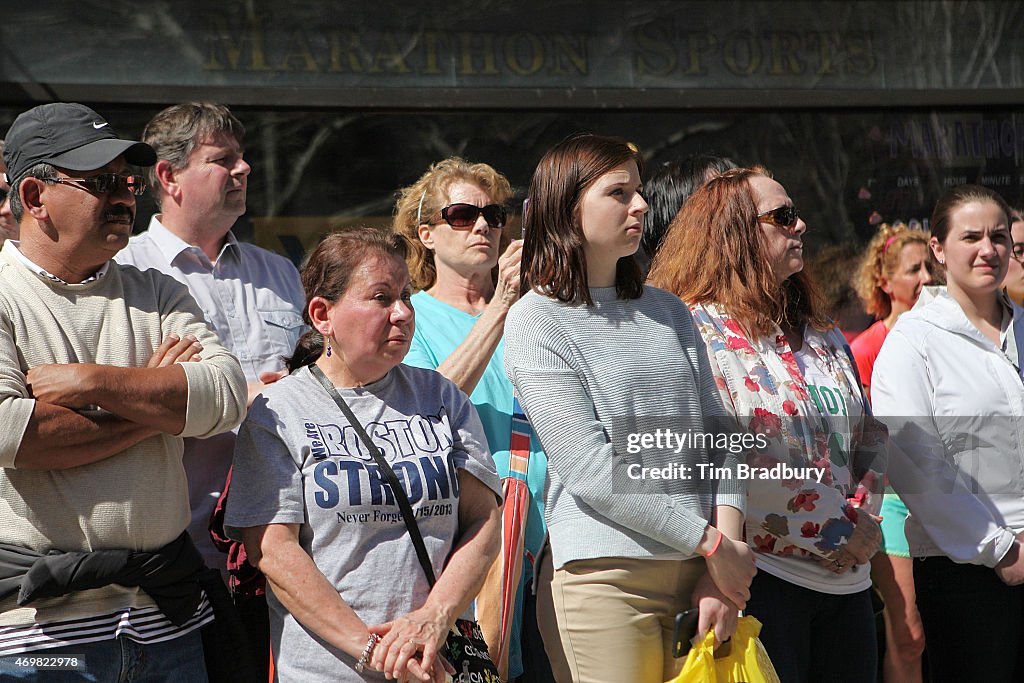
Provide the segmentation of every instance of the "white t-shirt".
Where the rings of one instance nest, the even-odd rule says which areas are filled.
[[[808,391],[821,416],[829,425],[829,445],[830,461],[845,468],[849,461],[849,451],[851,440],[851,410],[855,422],[859,422],[863,411],[859,401],[851,401],[826,368],[822,367],[823,362],[806,343],[801,350],[794,353],[794,357],[805,379]]]

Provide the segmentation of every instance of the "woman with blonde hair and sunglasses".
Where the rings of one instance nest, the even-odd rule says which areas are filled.
[[[650,272],[649,281],[672,292],[688,303],[707,348],[711,368],[725,406],[752,432],[766,437],[765,447],[749,452],[746,463],[777,474],[747,481],[746,540],[754,550],[758,569],[745,610],[763,623],[761,637],[783,683],[874,680],[877,659],[868,562],[879,546],[880,534],[876,518],[882,486],[879,434],[875,430],[843,335],[825,316],[815,286],[803,271],[803,235],[807,229],[785,189],[761,167],[731,170],[714,178],[690,196],[671,226]]]
[[[913,308],[923,288],[933,281],[926,233],[897,222],[893,227],[885,223],[866,248],[854,283],[868,313],[875,315],[878,320],[851,343],[862,384],[869,397],[874,363],[889,332],[899,316]],[[872,576],[885,604],[886,651],[883,661],[883,672],[885,683],[914,683],[922,680],[922,656],[925,645],[924,631],[916,605],[913,575],[913,564],[904,529],[908,509],[897,496],[888,490],[881,509],[883,538],[882,550],[872,560]]]
[[[504,371],[504,324],[509,307],[518,300],[522,240],[510,240],[505,230],[508,220],[506,204],[512,193],[509,181],[491,166],[452,157],[432,165],[414,184],[401,190],[395,209],[394,227],[409,243],[408,265],[414,287],[421,290],[411,297],[418,323],[405,364],[437,370],[470,396],[480,415],[501,478],[509,477],[514,414],[512,387]],[[532,493],[527,515],[523,567],[512,628],[501,631],[500,572],[492,572],[477,603],[477,615],[499,670],[513,680],[522,674],[530,682],[543,683],[551,677],[534,619],[522,617],[533,614],[531,559],[539,556],[545,536],[541,505],[547,463],[536,439],[527,436],[530,451],[527,484]]]

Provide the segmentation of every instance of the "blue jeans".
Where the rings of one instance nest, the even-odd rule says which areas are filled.
[[[833,595],[806,589],[759,570],[751,585],[751,598],[748,602],[745,613],[756,617],[764,625],[759,637],[774,665],[782,683],[873,683],[877,669],[877,651],[875,622],[869,589],[849,595]]]
[[[15,681],[44,681],[48,683],[204,683],[207,679],[200,630],[195,630],[187,635],[167,641],[150,644],[141,644],[125,637],[97,642],[52,648],[21,655],[10,655],[0,658],[0,682]],[[51,658],[77,656],[85,662],[80,670],[49,670],[16,665],[17,658]]]

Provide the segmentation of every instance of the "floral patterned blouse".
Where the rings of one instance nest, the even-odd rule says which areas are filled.
[[[849,406],[849,434],[836,433],[821,412],[784,334],[778,327],[772,334],[752,340],[723,309],[713,304],[692,305],[690,309],[707,346],[711,368],[725,405],[751,433],[763,435],[768,447],[749,451],[747,462],[751,467],[766,468],[774,475],[768,478],[749,478],[747,484],[746,542],[759,554],[759,566],[805,587],[832,592],[852,592],[869,581],[867,570],[837,576],[809,561],[839,548],[852,534],[859,509],[877,515],[881,504],[885,466],[886,428],[871,417],[846,341],[836,327],[822,332],[807,326],[804,335],[805,350],[835,382]],[[848,590],[831,590],[845,582]],[[789,471],[776,466],[789,464]]]

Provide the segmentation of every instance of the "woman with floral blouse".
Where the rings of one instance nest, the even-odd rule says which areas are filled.
[[[823,314],[817,290],[803,270],[803,235],[807,228],[786,192],[762,167],[726,171],[693,194],[674,221],[650,272],[651,283],[673,292],[688,303],[705,342],[715,380],[726,405],[752,433],[762,435],[757,448],[748,453],[747,468],[735,474],[749,477],[745,538],[756,554],[758,570],[745,611],[763,622],[761,637],[783,682],[874,680],[877,663],[869,561],[881,542],[877,517],[884,475],[884,435],[870,415],[848,348],[840,331]]]

